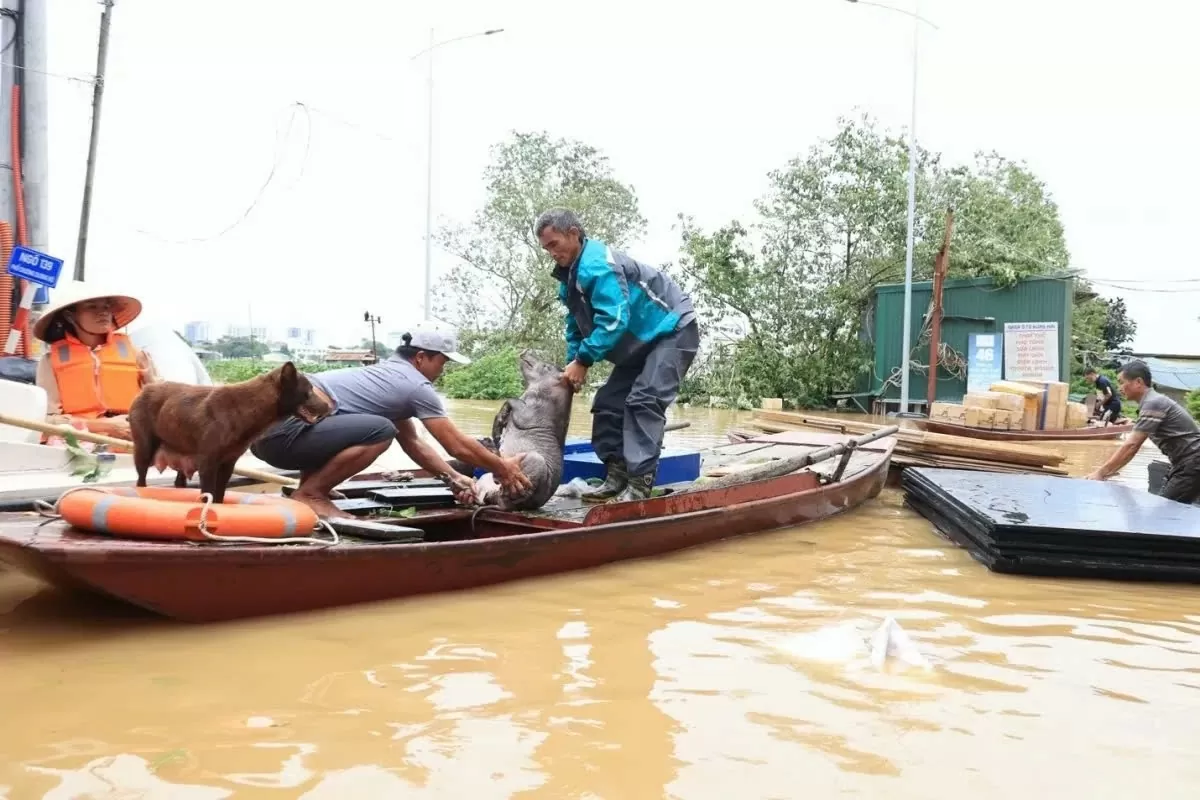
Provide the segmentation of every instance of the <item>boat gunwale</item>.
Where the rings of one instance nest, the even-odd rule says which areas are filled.
[[[395,544],[370,542],[348,545],[283,547],[291,559],[306,561],[317,559],[370,557],[401,552],[414,557],[452,553],[456,550],[485,553],[510,546],[540,545],[555,546],[561,541],[599,537],[630,528],[652,528],[663,525],[702,519],[727,512],[761,508],[773,504],[805,502],[820,495],[874,480],[880,472],[888,470],[896,441],[889,437],[886,449],[870,451],[876,458],[871,465],[837,483],[820,485],[804,490],[680,513],[629,519],[595,525],[573,524],[502,536],[445,541]],[[5,534],[5,522],[0,517],[0,553],[5,549],[31,550],[53,563],[159,563],[184,561],[225,564],[273,560],[282,545],[233,544],[210,546],[193,543],[170,543],[146,540],[112,539],[110,547],[79,547],[70,540],[41,543],[20,540]],[[798,473],[745,483],[738,486],[765,486],[793,477]],[[705,541],[712,541],[774,529],[747,531],[730,525],[730,534]],[[531,519],[518,514],[512,514],[511,518],[491,516],[491,521],[502,523]],[[718,487],[705,492],[722,492],[734,487]],[[841,511],[813,519],[823,519]]]

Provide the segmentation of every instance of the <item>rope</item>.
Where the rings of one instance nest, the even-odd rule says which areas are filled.
[[[473,537],[476,533],[475,525],[477,516],[483,511],[487,509],[500,509],[499,505],[492,504],[490,505],[484,505],[477,508],[472,514],[470,518],[470,531]]]
[[[296,537],[274,538],[246,536],[230,536],[215,534],[208,529],[207,522],[208,514],[213,504],[213,496],[209,493],[205,493],[200,496],[203,502],[198,528],[199,532],[209,541],[235,543],[278,545],[304,543],[325,546],[334,546],[340,543],[340,538],[336,531],[328,521],[318,517],[318,527],[327,531],[330,535],[329,539],[310,537]],[[63,518],[58,509],[63,499],[74,492],[97,489],[91,486],[80,486],[71,488],[64,492],[53,505],[41,500],[34,501],[34,507],[40,515],[48,518],[46,522]]]
[[[204,502],[198,524],[198,530],[209,541],[275,545],[279,544],[306,543],[327,546],[337,545],[340,540],[338,534],[327,521],[318,517],[318,525],[326,529],[332,535],[330,540],[320,539],[313,537],[270,538],[247,536],[228,536],[215,534],[207,529],[207,515],[213,504],[213,496],[206,492],[200,496]]]
[[[54,504],[47,503],[41,500],[35,500],[33,505],[40,515],[53,519],[61,519],[61,515],[59,509],[62,500],[69,495],[75,492],[87,490],[95,490],[94,486],[80,486],[70,488],[61,495]]]

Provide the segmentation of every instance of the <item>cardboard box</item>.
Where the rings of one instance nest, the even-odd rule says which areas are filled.
[[[970,408],[995,408],[995,394],[990,392],[983,393],[968,393],[964,396],[962,406]]]
[[[1021,399],[1021,407],[1022,419],[1021,430],[1032,431],[1038,430],[1038,424],[1040,416],[1043,391],[1027,384],[1018,382],[1001,381],[991,384],[990,391],[1014,395]]]
[[[932,406],[930,412],[930,418],[934,420],[948,422],[958,424],[965,424],[965,416],[966,408],[960,404],[936,402]]]
[[[1075,429],[1087,427],[1087,423],[1090,416],[1086,405],[1082,403],[1067,403],[1066,426],[1067,429]]]
[[[994,415],[993,429],[1005,431],[1014,429],[1020,430],[1023,423],[1023,411],[1015,411],[997,408]]]
[[[1066,423],[1066,407],[1068,402],[1069,384],[1061,382],[1047,382],[1043,383],[1022,381],[1020,383],[1042,390],[1042,396],[1039,411],[1038,430],[1062,430]]]
[[[966,426],[988,429],[992,429],[994,425],[995,419],[996,409],[992,408],[988,408],[967,406],[965,413]]]

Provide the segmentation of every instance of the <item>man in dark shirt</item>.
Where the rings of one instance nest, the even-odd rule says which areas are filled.
[[[1115,422],[1122,416],[1122,405],[1121,396],[1110,380],[1105,376],[1100,374],[1093,368],[1089,368],[1085,373],[1085,379],[1094,385],[1101,398],[1101,404],[1097,414],[1106,422]]]
[[[1172,399],[1153,390],[1150,370],[1144,362],[1134,361],[1122,367],[1117,377],[1121,394],[1139,403],[1139,417],[1121,447],[1104,465],[1087,477],[1094,480],[1104,480],[1115,474],[1132,459],[1148,437],[1172,464],[1160,496],[1185,503],[1194,503],[1200,499],[1200,428],[1188,412]]]

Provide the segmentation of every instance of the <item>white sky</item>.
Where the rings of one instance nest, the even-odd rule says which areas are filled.
[[[87,275],[141,295],[153,315],[181,325],[188,320],[316,327],[345,344],[367,335],[363,310],[382,316],[384,332],[420,319],[424,272],[425,112],[424,61],[410,62],[435,25],[440,39],[500,26],[505,33],[439,48],[436,63],[435,214],[441,219],[467,219],[480,204],[488,147],[516,128],[582,139],[608,153],[620,178],[635,185],[651,231],[631,252],[646,261],[673,260],[677,255],[676,213],[687,212],[709,226],[749,215],[769,171],[833,131],[837,115],[867,110],[895,128],[909,124],[911,20],[901,14],[837,0],[697,4],[674,0],[550,3],[525,0],[445,0],[429,3],[376,0],[119,0],[115,6]],[[922,34],[918,139],[954,162],[988,148],[1027,162],[1049,185],[1061,208],[1074,264],[1096,277],[1156,281],[1122,293],[1139,325],[1139,350],[1200,353],[1200,260],[1191,241],[1200,210],[1200,48],[1194,47],[1200,6],[1188,0],[921,0],[920,12],[941,27]],[[73,262],[88,131],[90,86],[51,77],[51,252]],[[99,6],[94,0],[52,0],[49,71],[74,75],[94,73]],[[278,154],[276,178],[244,221],[223,234],[250,206]],[[296,115],[290,136],[283,135],[297,99],[314,110]],[[435,251],[435,271],[451,267],[451,257]]]

